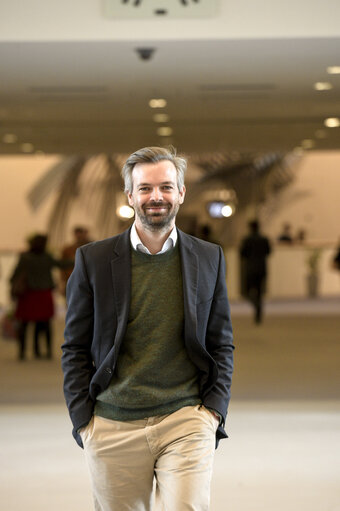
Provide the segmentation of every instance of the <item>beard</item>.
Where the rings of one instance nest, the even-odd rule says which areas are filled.
[[[143,205],[142,207],[135,205],[135,213],[138,217],[144,227],[151,231],[156,231],[167,230],[171,225],[173,220],[176,216],[179,209],[179,203],[177,202],[171,205],[172,204],[162,201],[160,202],[150,202]],[[149,208],[162,208],[167,211],[148,211]]]

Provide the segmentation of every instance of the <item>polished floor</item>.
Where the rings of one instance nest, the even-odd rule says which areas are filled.
[[[235,375],[227,428],[230,439],[222,442],[216,453],[212,490],[211,511],[340,511],[340,300],[333,300],[328,303],[324,301],[268,304],[265,322],[259,326],[253,326],[247,305],[238,304],[232,307],[235,335]],[[70,434],[70,424],[63,401],[60,365],[60,345],[62,341],[62,318],[55,322],[54,360],[33,360],[30,352],[27,362],[16,361],[16,346],[10,341],[0,340],[0,480],[1,510],[8,511],[90,511],[92,507],[88,476],[81,449],[76,446]]]

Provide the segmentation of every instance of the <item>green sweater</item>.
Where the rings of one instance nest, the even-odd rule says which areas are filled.
[[[127,328],[119,354],[115,371],[108,388],[98,396],[95,408],[95,414],[114,420],[134,420],[171,413],[184,406],[200,404],[197,369],[189,358],[184,345],[184,320],[182,279],[179,250],[177,246],[164,254],[150,255],[133,250],[131,258],[132,274],[131,302]]]

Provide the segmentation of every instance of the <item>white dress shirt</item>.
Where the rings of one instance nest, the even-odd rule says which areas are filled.
[[[152,255],[148,249],[141,241],[136,229],[135,222],[134,222],[131,229],[130,234],[130,239],[133,249],[143,252],[147,254]],[[161,250],[155,255],[164,253],[172,248],[176,245],[178,235],[177,234],[177,230],[175,226],[170,233],[169,236],[164,243]]]

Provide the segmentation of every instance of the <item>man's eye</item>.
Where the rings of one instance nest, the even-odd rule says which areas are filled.
[[[173,187],[171,185],[167,185],[162,188],[165,190],[172,190]]]
[[[150,189],[147,187],[143,187],[139,188],[139,191],[147,191]]]

